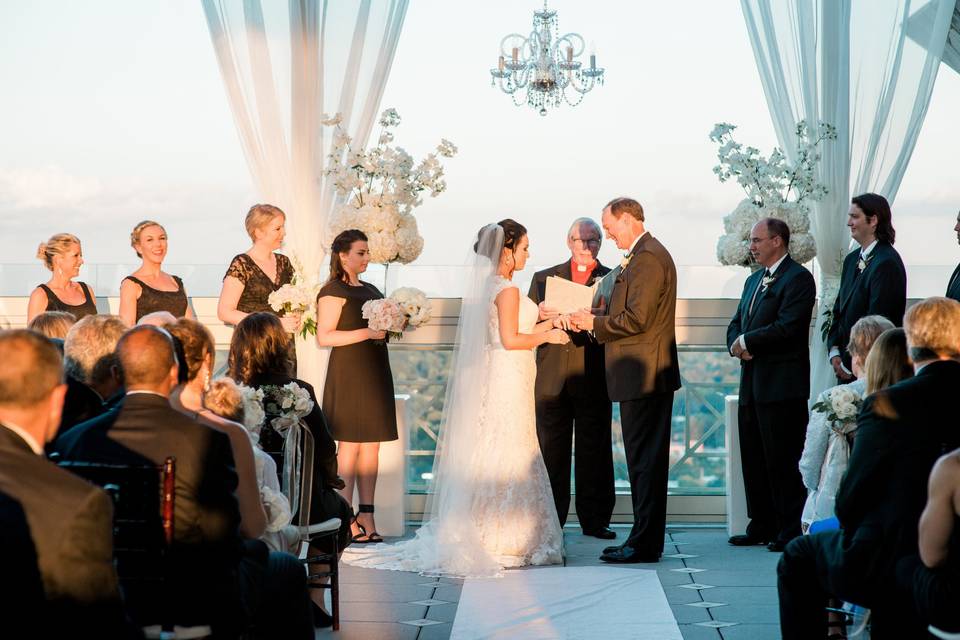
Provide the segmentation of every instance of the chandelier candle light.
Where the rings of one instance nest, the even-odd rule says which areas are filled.
[[[558,37],[557,12],[548,10],[546,0],[543,10],[534,12],[533,29],[528,37],[515,33],[506,36],[501,40],[498,67],[490,70],[492,86],[499,86],[502,91],[510,95],[517,107],[525,103],[535,109],[544,117],[547,113],[547,107],[558,108],[563,100],[573,107],[579,104],[585,94],[603,83],[604,69],[596,66],[596,55],[592,51],[589,57],[589,67],[585,68],[577,59],[584,53],[584,39],[578,33],[568,33]]]

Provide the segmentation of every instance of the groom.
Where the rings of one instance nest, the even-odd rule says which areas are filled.
[[[665,531],[670,430],[674,392],[681,387],[675,332],[675,312],[677,292],[676,270],[671,254],[644,227],[644,210],[638,202],[629,198],[616,198],[605,206],[601,220],[606,236],[614,240],[619,248],[626,251],[614,284],[606,315],[594,316],[586,309],[572,315],[572,320],[579,329],[590,331],[605,348],[606,379],[610,400],[620,402],[621,423],[633,505],[634,524],[626,541],[620,546],[607,547],[599,559],[613,563],[657,562],[662,554]]]

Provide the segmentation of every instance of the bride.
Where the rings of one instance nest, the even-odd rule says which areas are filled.
[[[438,442],[425,521],[413,539],[395,544],[349,549],[343,560],[349,564],[373,568],[415,571],[434,576],[469,577],[497,577],[503,568],[561,563],[563,558],[562,533],[536,435],[534,402],[535,348],[544,343],[565,344],[569,339],[559,318],[537,324],[538,306],[519,292],[511,277],[527,262],[529,241],[525,227],[509,219],[482,228],[474,245],[473,265],[463,300]]]

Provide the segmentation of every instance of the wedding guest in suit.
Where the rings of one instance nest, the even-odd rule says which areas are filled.
[[[960,597],[960,450],[954,450],[939,459],[934,466],[929,479],[927,503],[921,515],[919,525],[919,556],[910,556],[901,561],[898,567],[898,578],[904,590],[912,594],[917,613],[924,624],[931,624],[944,631],[955,633],[960,631],[960,612],[957,607]]]
[[[170,405],[200,422],[228,436],[238,478],[237,495],[241,519],[240,532],[244,537],[254,539],[262,535],[266,526],[266,515],[264,511],[256,476],[253,447],[245,429],[241,424],[223,419],[204,406],[204,394],[211,381],[215,351],[214,340],[208,329],[196,320],[183,318],[164,327],[180,344],[187,370],[186,381],[176,386],[170,394]]]
[[[960,265],[959,263],[950,277],[945,296],[954,300],[960,301]],[[958,213],[957,220],[954,230],[957,235],[958,243],[960,243],[960,213]]]
[[[908,309],[903,324],[916,375],[867,397],[858,419],[858,429],[847,471],[834,503],[841,529],[799,537],[788,544],[778,566],[781,631],[785,640],[825,637],[827,616],[824,606],[830,595],[872,610],[872,637],[881,640],[885,638],[916,638],[924,636],[924,627],[908,606],[909,600],[896,587],[895,567],[900,559],[917,551],[918,523],[927,499],[927,479],[938,456],[960,446],[960,431],[956,427],[956,391],[960,386],[960,303],[944,298],[929,298]]]
[[[849,212],[847,226],[859,247],[847,255],[843,265],[840,287],[832,312],[827,340],[830,351],[828,356],[840,383],[853,380],[850,357],[842,348],[848,343],[851,328],[858,319],[867,315],[882,315],[897,326],[901,326],[906,303],[906,272],[899,254],[894,248],[895,235],[889,203],[882,195],[866,193],[853,198]]]
[[[112,556],[112,502],[105,492],[57,467],[44,458],[44,446],[56,433],[66,388],[62,381],[61,359],[56,349],[46,338],[27,330],[0,331],[0,443],[0,491],[18,503],[26,519],[45,598],[44,620],[30,620],[34,624],[47,621],[60,633],[66,632],[61,626],[73,629],[94,629],[104,637],[125,637],[125,623]],[[5,564],[1,582],[11,581],[13,565]],[[25,582],[15,586],[28,594],[32,584]],[[22,612],[11,612],[4,619],[4,629],[9,632],[8,619]],[[13,531],[4,526],[2,531],[8,536]],[[17,561],[28,561],[22,555]]]
[[[228,375],[238,383],[266,391],[271,387],[282,387],[292,383],[308,392],[312,406],[303,420],[314,437],[314,472],[309,522],[314,524],[337,516],[341,521],[339,549],[343,549],[350,543],[350,522],[352,514],[349,504],[337,491],[343,489],[344,481],[338,476],[338,452],[323,412],[310,384],[294,377],[286,346],[287,338],[280,320],[272,314],[254,313],[243,319],[233,333],[228,360]],[[325,609],[321,590],[312,590],[314,618],[316,626],[330,626],[333,619]],[[283,437],[266,424],[261,431],[261,443],[266,451],[282,449]],[[332,551],[327,540],[323,540],[310,550],[311,555],[318,553],[328,553]]]
[[[167,253],[168,240],[166,231],[159,223],[149,220],[145,220],[136,225],[131,233],[131,245],[142,262],[141,267],[121,281],[119,315],[129,327],[137,324],[142,317],[155,311],[167,311],[176,318],[182,317],[193,318],[194,314],[188,303],[188,298],[181,279],[177,276],[165,273],[161,267]]]
[[[61,418],[60,433],[79,423],[99,415],[122,400],[123,377],[115,353],[116,345],[128,327],[116,316],[106,315],[86,316],[72,326],[64,341],[64,366],[68,388]]]
[[[19,502],[0,490],[0,561],[4,567],[3,576],[0,580],[0,611],[2,615],[4,631],[12,637],[27,637],[49,633],[44,617],[45,599],[35,548],[24,512]]]
[[[71,313],[62,311],[45,311],[34,317],[28,324],[27,328],[49,338],[58,339],[62,341],[66,336],[69,330],[76,322],[76,318]]]
[[[620,402],[621,423],[633,504],[634,524],[626,541],[620,546],[606,547],[600,560],[616,563],[656,562],[662,554],[665,530],[670,430],[674,392],[681,386],[675,332],[675,315],[677,284],[675,264],[667,249],[644,228],[644,210],[638,201],[628,198],[616,198],[604,207],[601,222],[607,237],[612,238],[620,249],[627,251],[621,272],[617,277],[605,315],[595,316],[587,309],[573,314],[572,319],[578,328],[592,332],[599,343],[604,345],[607,388],[610,400]]]
[[[87,283],[73,281],[84,262],[79,239],[68,232],[53,235],[47,242],[39,244],[37,256],[52,273],[50,280],[34,289],[30,296],[27,311],[28,323],[43,311],[63,311],[71,313],[78,320],[88,315],[95,315],[97,311],[94,293],[91,287]]]
[[[364,302],[385,297],[376,287],[359,279],[370,262],[367,238],[360,230],[345,230],[334,239],[331,249],[330,277],[317,296],[317,341],[320,346],[332,347],[323,394],[323,411],[330,425],[332,435],[339,443],[339,464],[345,485],[340,494],[351,504],[355,486],[359,497],[358,513],[354,519],[353,543],[382,542],[382,537],[377,533],[374,517],[374,503],[380,442],[398,439],[393,382],[384,332],[370,329],[361,312]]]
[[[535,386],[538,440],[548,473],[561,526],[565,524],[570,504],[571,453],[575,456],[575,506],[578,519],[584,534],[604,539],[613,539],[617,535],[609,528],[615,497],[611,434],[612,406],[607,394],[602,347],[582,333],[572,333],[570,342],[564,345],[544,344],[537,348],[537,374]],[[600,226],[591,218],[579,218],[573,222],[566,236],[571,259],[553,267],[534,273],[528,296],[540,306],[540,320],[558,317],[558,312],[545,306],[546,279],[553,275],[589,287],[611,270],[596,260],[601,245],[602,233]]]
[[[738,546],[766,543],[770,551],[782,551],[785,544],[801,533],[800,520],[806,493],[798,468],[807,425],[807,399],[809,395],[809,329],[816,293],[813,275],[789,256],[790,229],[781,219],[765,218],[751,229],[750,248],[754,260],[764,268],[748,277],[737,309],[727,329],[727,343],[730,354],[742,361],[738,414],[741,453],[749,522],[745,534],[732,536],[728,542]]]
[[[161,614],[170,615],[181,625],[212,625],[215,637],[235,637],[251,623],[261,636],[312,638],[304,572],[298,561],[288,554],[273,554],[260,541],[241,541],[239,531],[240,515],[235,494],[237,483],[229,437],[172,408],[168,398],[177,381],[178,369],[171,338],[165,330],[144,325],[127,331],[116,348],[127,384],[127,396],[121,408],[78,426],[57,440],[57,449],[65,460],[161,465],[168,455],[176,458],[175,544],[163,597],[145,588],[136,604],[138,623],[157,623]]]
[[[246,216],[245,225],[253,244],[247,251],[234,257],[224,277],[217,310],[218,318],[225,323],[236,325],[246,316],[256,312],[279,314],[272,309],[268,301],[269,295],[283,286],[292,282],[294,275],[294,269],[288,256],[275,252],[283,246],[285,235],[285,213],[277,207],[267,204],[253,205]],[[285,330],[289,333],[295,332],[299,325],[299,318],[292,315],[280,318]]]

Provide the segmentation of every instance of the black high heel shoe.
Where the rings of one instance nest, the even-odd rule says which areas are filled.
[[[375,543],[382,543],[383,539],[378,532],[374,531],[368,533],[364,527],[357,520],[357,516],[361,513],[374,513],[374,505],[368,504],[359,504],[357,513],[354,516],[351,522],[356,523],[357,527],[361,530],[361,534],[352,537],[352,543],[360,544]]]
[[[332,616],[311,600],[311,608],[313,616],[313,623],[316,628],[322,628],[331,627],[333,623],[333,619]]]

